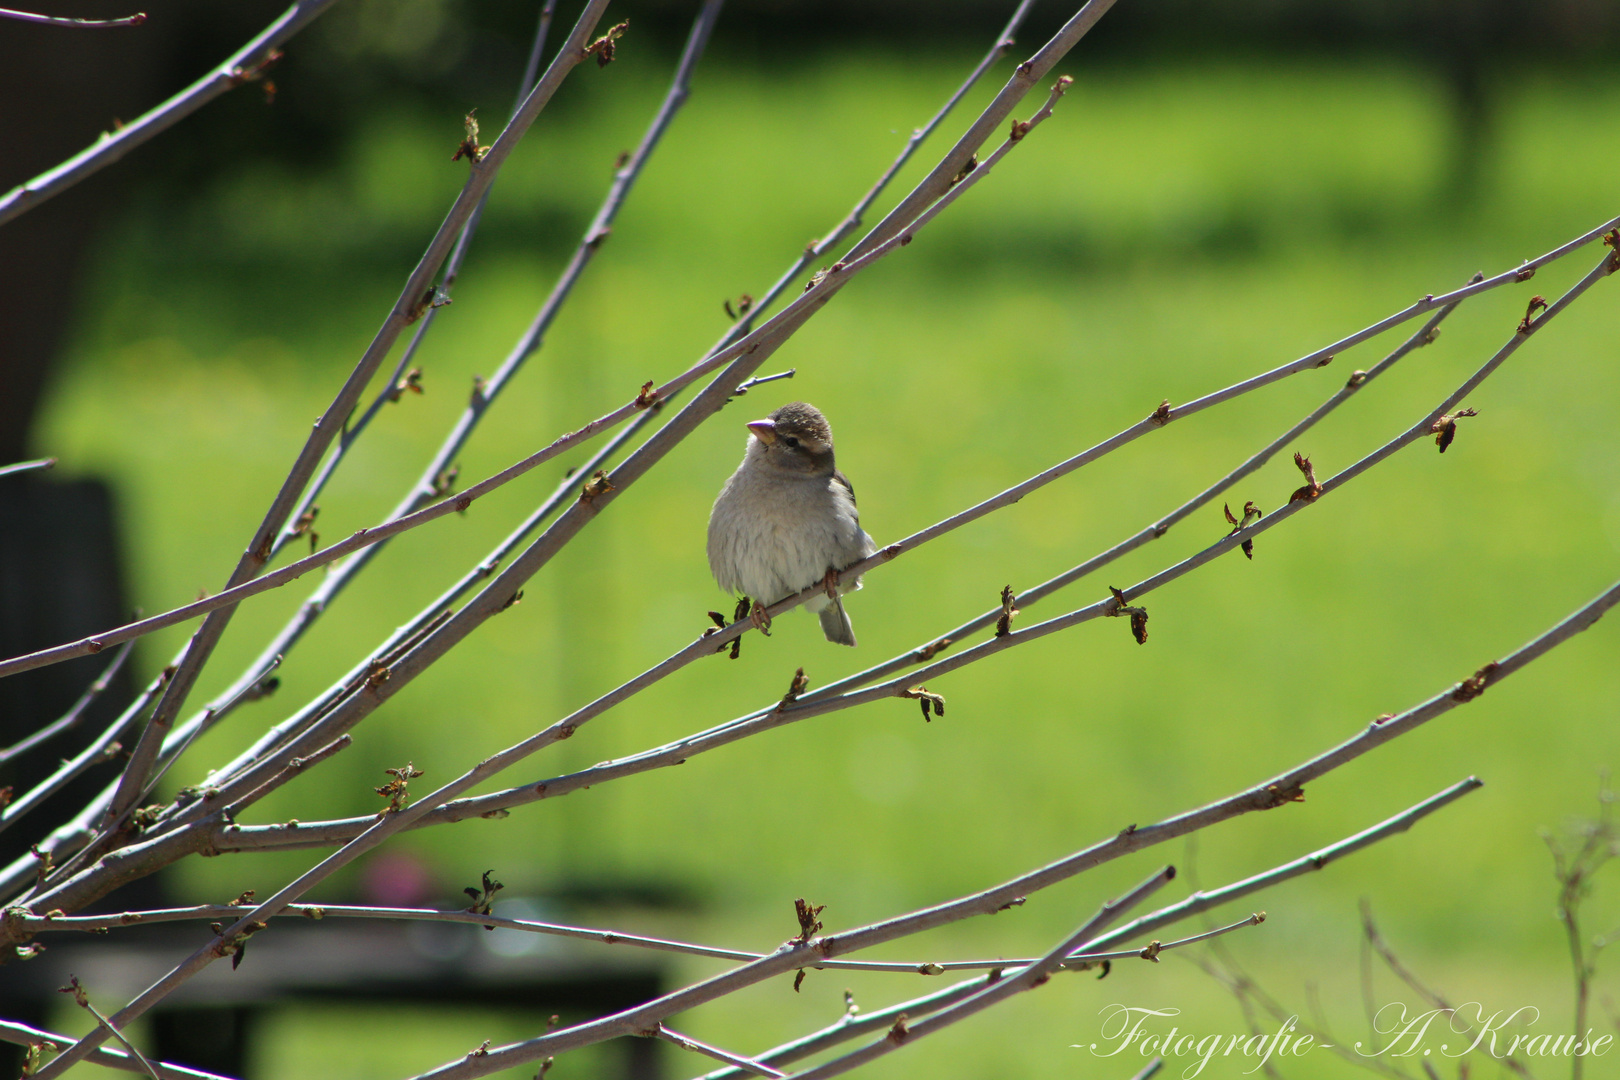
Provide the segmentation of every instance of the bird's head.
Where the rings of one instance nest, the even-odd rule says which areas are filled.
[[[820,411],[808,403],[794,402],[778,408],[767,418],[746,424],[751,434],[747,453],[775,471],[808,475],[831,475],[835,469],[832,437],[829,425]]]

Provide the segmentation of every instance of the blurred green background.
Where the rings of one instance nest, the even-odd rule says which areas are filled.
[[[679,649],[725,607],[702,554],[708,504],[742,453],[742,422],[798,397],[826,410],[873,537],[893,541],[1089,446],[1149,413],[1299,356],[1474,273],[1502,271],[1614,216],[1620,82],[1551,51],[1484,70],[1489,119],[1471,120],[1446,69],[1400,48],[1169,48],[1100,32],[1060,65],[1077,83],[1052,120],[913,244],[840,293],[765,369],[799,372],[732,405],[619,500],[498,618],[356,731],[357,746],[255,808],[253,822],[370,813],[385,768],[413,760],[436,785]],[[426,862],[447,905],[491,866],[514,894],[660,892],[683,900],[668,907],[548,908],[612,927],[766,951],[793,934],[792,899],[811,898],[833,932],[989,886],[1115,833],[1235,792],[1427,697],[1540,632],[1613,581],[1620,558],[1615,295],[1603,282],[1466,402],[1479,410],[1443,458],[1425,441],[1259,540],[1253,561],[1227,557],[1147,598],[1151,639],[1141,648],[1116,621],[1066,631],[937,681],[949,713],[927,725],[905,701],[822,717],[656,773],[394,842]],[[491,73],[478,97],[380,91],[361,76],[431,64],[475,5],[340,6],[276,75],[283,92],[352,61],[365,104],[303,153],[213,154],[281,123],[254,88],[219,102],[201,135],[173,132],[98,242],[92,277],[37,440],[66,473],[109,477],[124,509],[134,601],[151,613],[219,588],[308,429],[368,340],[466,174],[448,159],[470,105],[492,133],[510,98]],[[1543,830],[1596,813],[1600,771],[1620,760],[1620,629],[1611,618],[1471,704],[1308,787],[1308,800],[1106,866],[1006,912],[893,946],[880,955],[914,960],[1038,954],[1165,860],[1190,870],[1164,899],[1247,876],[1357,832],[1471,774],[1487,786],[1404,835],[1211,918],[1269,911],[1266,924],[1225,939],[1231,954],[1295,1012],[1315,993],[1338,1036],[1363,1040],[1356,901],[1366,896],[1407,964],[1455,1000],[1542,1010],[1537,1031],[1567,1031],[1572,987]],[[762,291],[809,239],[830,229],[969,69],[989,37],[826,34],[793,51],[723,27],[684,109],[542,351],[487,418],[460,460],[463,483],[496,470],[689,364],[727,328],[721,300]],[[1268,441],[1399,340],[1394,337],[1167,429],[875,573],[849,605],[861,648],[836,650],[802,614],[657,686],[506,777],[517,784],[640,750],[774,701],[799,665],[819,685],[918,644],[1148,525]],[[470,260],[421,357],[426,391],[386,410],[319,501],[326,539],[381,520],[533,313],[665,89],[678,41],[666,6],[642,38],[635,8],[616,64],[578,69],[502,174]],[[869,1076],[1129,1077],[1143,1061],[1089,1055],[1109,1003],[1180,1009],[1186,1032],[1246,1031],[1231,995],[1179,955],[1117,965],[1106,981],[1070,975],[868,1068]],[[394,544],[283,665],[278,695],[240,711],[171,776],[188,785],[325,686],[486,552],[581,453]],[[1325,478],[1414,422],[1510,336],[1532,291],[1553,297],[1602,256],[1596,246],[1459,309],[1441,334],[1301,442]],[[353,1018],[324,1009],[280,1014],[262,1048],[260,1076],[395,1077],[544,1026],[472,1015],[408,1026],[378,1016],[376,1045],[351,1047]],[[940,987],[939,979],[812,972],[797,995],[786,978],[674,1021],[678,1029],[750,1053],[836,1020],[848,986],[867,1011]],[[1090,603],[1212,542],[1228,530],[1217,506],[1101,574],[1025,611],[1024,624]],[[271,892],[313,860],[304,854],[195,860],[179,869],[187,901]],[[222,689],[301,602],[312,580],[251,601],[239,613],[193,701]],[[900,196],[1012,71],[1009,59],[987,78],[890,191]],[[1300,482],[1285,455],[1229,495],[1274,510]],[[1620,881],[1599,879],[1587,926],[1620,925]],[[1617,977],[1601,965],[1593,1025],[1613,1031]],[[143,679],[174,655],[189,627],[144,642]],[[1360,1075],[1319,1050],[1284,1076]],[[593,1076],[601,1061],[562,1057],[549,1077]],[[1212,1062],[1204,1076],[1238,1077],[1254,1063]],[[669,1048],[672,1076],[708,1067]],[[678,959],[681,980],[724,966]],[[1414,999],[1383,978],[1378,1001]],[[353,894],[350,876],[316,898]]]

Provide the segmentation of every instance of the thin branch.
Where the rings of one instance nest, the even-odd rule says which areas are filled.
[[[910,1021],[971,996],[986,986],[992,985],[1002,977],[1001,970],[993,970],[986,976],[963,981],[945,989],[877,1011],[861,1013],[846,993],[846,1012],[834,1024],[755,1056],[753,1060],[772,1065],[790,1063],[862,1035],[889,1029],[902,1015]],[[742,1073],[735,1069],[722,1069],[707,1074],[697,1080],[738,1080]]]
[[[1305,857],[1208,893],[1196,892],[1185,901],[1160,910],[1112,932],[1087,941],[1082,951],[1070,953],[1061,966],[1069,970],[1086,970],[1080,957],[1112,955],[1092,953],[1100,945],[1124,940],[1183,919],[1321,866],[1410,827],[1418,820],[1480,785],[1475,781],[1465,781],[1368,830]],[[878,1012],[857,1016],[851,1012],[829,1028],[755,1056],[755,1060],[774,1065],[800,1059],[872,1030],[887,1027],[901,1016],[912,1018],[936,1010],[996,984],[1006,972],[994,969],[987,978],[969,980]],[[702,1080],[735,1080],[736,1073],[728,1069],[706,1075]],[[1215,932],[1222,933],[1259,921],[1259,914]],[[1206,933],[1172,944],[1184,944],[1210,935]]]
[[[1256,1011],[1256,1005],[1286,1023],[1292,1016],[1300,1033],[1311,1035],[1317,1044],[1332,1050],[1338,1056],[1365,1070],[1390,1076],[1398,1080],[1412,1080],[1408,1075],[1377,1058],[1360,1058],[1350,1045],[1328,1030],[1313,994],[1311,1001],[1316,1027],[1306,1025],[1293,1011],[1281,1011],[1283,1006],[1238,967],[1231,957],[1218,946],[1212,946],[1210,952],[1216,959],[1194,956],[1188,958],[1192,963],[1233,995],[1252,1035],[1264,1035]]]
[[[1255,810],[1264,810],[1287,804],[1304,791],[1304,785],[1469,701],[1597,622],[1609,610],[1620,603],[1619,582],[1540,635],[1503,658],[1485,665],[1472,677],[1452,685],[1427,700],[1399,714],[1376,718],[1360,733],[1304,763],[1223,800],[1145,828],[1134,828],[1077,856],[1100,861],[1198,831],[1214,823]],[[792,712],[772,711],[760,717],[747,716],[633,756],[502,792],[455,801],[422,818],[420,826],[494,815],[511,807],[563,795],[659,767],[667,767],[739,739],[801,719]],[[246,850],[283,846],[289,835],[278,827],[251,827],[222,823],[213,841],[212,851]],[[300,824],[296,846],[327,846],[348,841],[371,824],[371,817]]]
[[[969,165],[978,149],[987,144],[1012,116],[1012,111],[1035,86],[1041,83],[1051,70],[1113,6],[1114,0],[1088,0],[1048,42],[1017,68],[1011,78],[934,168],[871,230],[843,257],[846,262],[871,252],[913,226],[929,206],[946,196],[966,172],[970,181]]]
[[[0,8],[0,18],[33,23],[79,28],[122,28],[140,26],[147,20],[147,14],[141,13],[110,19],[93,19],[43,15],[10,9]]]
[[[613,497],[613,490],[627,487],[703,419],[721,407],[737,384],[730,379],[746,377],[766,358],[755,352],[769,353],[842,286],[842,281],[803,296],[755,333],[769,345],[752,350],[726,370],[726,382],[715,381],[677,417],[615,471],[611,483],[594,492],[590,490],[475,599],[431,631],[396,663],[369,674],[362,685],[302,734],[288,749],[312,739],[328,740],[348,730],[484,620],[504,609],[515,590]],[[550,729],[483,761],[472,770],[404,810],[389,815],[276,894],[242,923],[267,918],[324,878],[444,801],[453,798],[556,740],[558,731]],[[205,947],[134,1001],[116,1019],[124,1024],[217,957],[217,947]],[[912,226],[918,228],[990,171],[995,161],[1022,138],[1021,131]],[[265,772],[279,768],[280,754],[264,759],[235,779],[235,786],[249,790],[261,783]],[[865,266],[905,243],[899,238],[880,246],[858,263]],[[1026,132],[1042,120],[1067,83],[1061,80],[1044,108],[1023,128]],[[226,932],[227,937],[241,932],[241,925]]]
[[[267,559],[275,535],[362,392],[404,328],[416,315],[418,304],[482,194],[492,182],[517,143],[573,68],[586,58],[585,46],[609,0],[588,0],[569,38],[511,123],[471,165],[469,178],[406,284],[387,319],[312,432],[226,585],[228,589],[255,577]],[[101,830],[108,837],[123,822],[146,785],[170,726],[233,614],[234,606],[212,612],[192,637],[119,782]]]
[[[1013,14],[995,47],[930,122],[913,135],[894,164],[818,250],[824,250],[840,241],[858,223],[865,208],[876,198],[902,166],[997,57],[1004,54],[1030,6],[1027,0]],[[239,697],[242,690],[258,684],[268,671],[302,635],[341,588],[348,575],[341,568],[323,584],[236,685],[225,693],[226,698]],[[384,646],[381,653],[419,629],[477,582],[488,577],[495,565],[507,557],[521,539],[545,518],[561,498],[560,491],[557,500],[549,501],[487,559]],[[59,854],[67,847],[80,848],[88,839],[87,830],[97,815],[85,815],[85,820],[61,828],[47,843],[50,850]],[[208,712],[184,722],[164,743],[164,756],[169,762],[185,748]],[[236,765],[264,753],[300,724],[296,717],[259,742]],[[13,891],[32,869],[18,860],[0,878],[0,896]],[[617,436],[609,450],[614,450],[652,418],[656,408],[639,415],[629,430]],[[750,326],[752,318],[743,321],[723,338],[719,349],[735,342]],[[594,456],[580,471],[587,476],[611,455],[605,451]],[[756,317],[785,285],[781,282],[754,310]],[[680,387],[666,386],[658,396],[666,403],[679,393]],[[736,389],[739,395],[761,380],[750,379]],[[111,798],[108,792],[91,805],[104,807]],[[784,276],[784,282],[795,278],[803,262]],[[549,2],[541,14],[543,28],[551,7]],[[221,771],[225,776],[234,771],[235,764]]]
[[[650,950],[742,962],[758,961],[768,954],[691,943],[624,932],[513,918],[467,910],[446,910],[353,905],[293,904],[286,907],[277,917],[306,919],[343,918],[470,924]],[[14,908],[5,913],[7,927],[32,935],[55,932],[99,932],[131,926],[188,921],[213,921],[241,916],[240,905],[201,905],[193,907],[130,911],[113,914],[81,916],[24,914],[26,909]],[[845,970],[932,975],[948,972],[1006,969],[1036,963],[1035,959],[998,959],[910,962],[829,959],[806,966],[821,970]],[[1161,945],[1159,951],[1171,951],[1256,924],[1261,916],[1252,916],[1235,923]],[[1140,950],[1127,949],[1111,952],[1072,954],[1065,959],[1066,968],[1107,960],[1140,957]]]
[[[458,496],[358,533],[332,547],[227,592],[90,638],[0,663],[0,676],[78,656],[101,646],[158,630],[278,586],[328,562],[454,511],[462,511],[473,500],[516,478],[550,457],[549,447],[470,488]],[[1019,484],[885,548],[842,572],[845,579],[860,574],[994,511],[1013,504],[1039,488],[1174,420],[1255,390],[1287,376],[1316,368],[1335,353],[1370,336],[1373,326],[1266,373],[1239,382],[1175,409],[1165,410]],[[1416,333],[1369,371],[1355,373],[1345,386],[1295,426],[1221,480],[1155,524],[1095,558],[1019,597],[1032,603],[1159,536],[1240,479],[1256,471],[1277,452],[1414,349],[1431,342],[1440,322],[1468,295],[1514,281],[1524,273],[1520,268],[1485,279],[1477,275],[1466,287],[1423,303],[1439,310]],[[806,695],[806,703],[831,696],[835,688],[863,684],[872,678],[911,666],[921,650],[911,652]],[[1000,609],[993,609],[942,636],[952,642],[994,621]],[[772,615],[785,611],[816,593],[818,585],[769,607]],[[740,620],[711,643],[717,646],[746,630],[747,624]],[[1575,249],[1567,244],[1526,265],[1537,265]],[[678,655],[686,663],[696,656],[689,649]],[[1509,352],[1528,335],[1515,335]],[[1574,243],[1603,235],[1595,230]],[[1373,325],[1389,326],[1391,317]]]
[[[1411,352],[1433,341],[1440,325],[1461,302],[1460,298],[1444,305],[1409,338],[1370,369],[1353,373],[1345,385],[1317,408],[1247,460],[1158,521],[1094,557],[1037,586],[1019,592],[1016,599],[1023,610],[1135,550],[1166,535],[1175,526],[1256,471],[1368,384]],[[804,694],[803,700],[821,699],[906,669],[939,653],[942,649],[996,623],[1003,610],[997,606],[933,639],[929,644]],[[1483,282],[1483,275],[1475,275],[1471,283]],[[915,537],[901,544],[916,544]]]
[[[1463,300],[1493,288],[1523,280],[1528,272],[1620,227],[1619,217],[1601,227],[1517,268],[1489,278],[1476,278],[1464,287],[1438,297],[1431,294],[1410,307],[1297,360],[1173,408],[1161,406],[1154,414],[1091,448],[1022,483],[888,547],[840,571],[840,580],[847,582],[917,546],[1017,500],[1046,483],[1091,462],[1157,428],[1305,370],[1325,365],[1339,352],[1370,339],[1396,325],[1438,308],[1440,315],[1378,366],[1382,371],[1418,344],[1423,344],[1436,323]],[[1516,333],[1498,353],[1439,409],[1403,438],[1410,442],[1434,433],[1426,427],[1473,389],[1527,339],[1599,279],[1613,272],[1613,260],[1607,258],[1522,332]],[[1233,542],[1201,557],[1211,558],[1249,540],[1298,508],[1293,504],[1263,519],[1261,523],[1233,536]],[[817,595],[824,587],[819,584],[769,607],[772,615],[787,610]],[[1357,467],[1367,468],[1400,447],[1391,444]],[[1068,582],[1092,566],[1088,562],[1054,581]],[[725,631],[732,637],[746,629],[740,624]],[[1116,556],[1112,550],[1092,562],[1105,562]],[[1125,591],[1131,599],[1141,594],[1142,586]],[[1308,416],[1300,428],[1307,428],[1316,421]],[[976,627],[985,615],[966,625]],[[1357,388],[1347,384],[1345,391]],[[1339,482],[1349,478],[1342,473]]]
[[[4,476],[24,472],[49,470],[57,464],[57,458],[51,457],[49,458],[33,460],[0,466],[0,476]]]
[[[1252,524],[1240,528],[1201,551],[1107,599],[1035,625],[1010,632],[923,667],[904,678],[895,679],[863,689],[815,700],[800,699],[776,712],[814,714],[893,696],[906,696],[912,687],[1006,649],[1097,618],[1119,615],[1126,604],[1243,545],[1366,472],[1406,446],[1435,434],[1435,425],[1514,353],[1519,347],[1595,283],[1612,272],[1613,263],[1607,257],[1547,309],[1538,320],[1515,333],[1480,369],[1415,425],[1317,487],[1314,497],[1299,498]],[[880,562],[890,548],[844,571],[851,575]],[[814,589],[783,602],[784,609],[814,594]],[[726,638],[726,631],[711,638],[718,643]],[[742,633],[741,624],[732,629]]]
[[[1181,902],[1133,921],[1090,942],[1091,946],[1113,945],[1165,927],[1202,912],[1253,894],[1296,877],[1323,869],[1329,864],[1408,829],[1427,816],[1483,786],[1483,781],[1469,777],[1370,828],[1315,852],[1251,877],[1214,890],[1196,892]]]
[[[118,650],[101,674],[64,715],[10,747],[0,750],[0,765],[28,752],[54,737],[77,728],[89,708],[109,687],[131,653],[134,643],[129,643]]]
[[[1259,925],[1266,920],[1265,912],[1257,912],[1236,922],[1204,931],[1178,940],[1157,943],[1152,949],[1152,955],[1147,955],[1147,950],[1128,949],[1099,952],[1090,950],[1074,953],[1066,957],[1062,966],[1064,970],[1084,971],[1097,962],[1104,960],[1138,958],[1151,959],[1158,954],[1224,936],[1243,928]],[[1003,961],[1009,966],[1030,961]]]
[[[1176,877],[1174,867],[1165,867],[1120,899],[1104,904],[1099,912],[1037,962],[980,990],[963,1000],[942,1009],[913,1025],[898,1019],[885,1038],[814,1068],[793,1074],[796,1080],[826,1080],[911,1043],[916,1039],[936,1032],[1013,996],[1041,985],[1063,964],[1065,957],[1081,945],[1096,940],[1097,932]]]
[[[604,428],[612,426],[647,407],[648,397],[640,395],[624,406],[455,495],[420,509],[422,495],[436,493],[434,482],[458,451],[488,402],[482,393],[425,473],[418,487],[385,523],[360,530],[340,542],[279,569],[236,584],[211,596],[161,614],[67,644],[0,662],[0,677],[71,659],[207,614],[234,609],[242,600],[290,582],[303,574],[451,513],[465,512],[473,501],[523,475]],[[771,331],[790,333],[799,325],[789,315],[808,315],[855,274],[901,246],[989,171],[1032,129],[1047,118],[1067,84],[1061,83],[1015,138],[1009,138],[984,163],[914,222],[907,233],[873,249],[860,259],[833,267],[840,280],[816,295],[806,294],[765,326],[703,360],[649,395],[654,400],[665,398],[728,360],[737,361],[767,346],[773,350],[780,344]],[[565,276],[524,340],[491,383],[503,387],[524,358],[537,348],[542,334],[579,272]],[[602,237],[635,173],[627,163],[585,241],[576,252],[575,264],[580,270]],[[641,148],[649,153],[663,127],[656,121]],[[694,26],[693,44],[701,45],[707,34],[707,25]],[[677,105],[673,90],[660,117]],[[622,469],[613,476],[616,489],[625,486]],[[290,643],[279,639],[272,647],[282,654]],[[345,568],[349,577],[364,563],[358,561]],[[704,11],[719,7],[716,0],[710,0]],[[749,365],[756,369],[763,357]]]
[[[123,1046],[132,1059],[139,1064],[143,1072],[154,1080],[162,1080],[152,1064],[117,1027],[90,1002],[88,994],[76,976],[69,976],[69,986],[60,988],[60,992],[72,995],[77,1005],[84,1009],[96,1020],[100,1030],[104,1030]]]
[[[651,1033],[683,1049],[703,1054],[741,1069],[753,1075],[769,1077],[783,1077],[787,1074],[748,1058],[727,1051],[673,1031],[661,1023]]]
[[[52,860],[67,857],[67,862],[59,866],[45,884],[51,884],[76,871],[73,858],[94,835],[94,827],[103,817],[116,785],[116,779],[89,801],[67,822],[58,827],[36,846]],[[260,681],[246,685],[216,707],[212,706],[197,718],[199,722],[184,733],[189,741],[223,720],[239,705],[268,695],[276,688],[275,680],[261,677]],[[0,872],[0,903],[34,880],[36,868],[31,857],[20,857]],[[172,764],[173,757],[161,757],[156,775],[160,779]]]
[[[276,684],[270,677],[280,665],[281,657],[276,656],[257,681],[233,689],[234,692],[216,707],[212,706],[205,710],[196,726],[188,730],[183,739],[170,751],[167,739],[148,783],[137,802],[142,803],[152,796],[173,765],[190,744],[224,720],[241,704],[258,699],[273,691]]]
[[[1011,50],[1015,37],[1035,0],[1021,0],[991,48],[952,95],[926,124],[914,130],[899,154],[839,224],[823,238],[808,246],[753,307],[738,320],[737,329],[745,334],[760,314],[769,309],[780,296],[797,281],[806,269],[840,244],[862,224],[866,213],[918,149],[949,115],[983,75]]]
[[[622,1012],[547,1035],[492,1050],[474,1062],[456,1061],[424,1074],[416,1080],[467,1080],[519,1064],[623,1035],[647,1031],[668,1017],[700,1003],[715,999],[771,976],[814,964],[812,953],[830,954],[854,951],[919,930],[914,920],[926,917],[927,911],[842,935],[790,940],[769,957]],[[1173,869],[1155,875],[1121,900],[1105,906],[1088,925],[1103,926],[1173,876]],[[892,928],[906,925],[912,928],[893,934]],[[982,982],[992,986],[997,980],[993,978]]]
[[[473,568],[414,619],[399,629],[373,654],[386,660],[437,622],[456,600],[479,582],[487,579],[541,522],[577,493],[577,482],[567,479],[481,563]],[[281,658],[276,653],[265,662],[257,662],[246,677],[225,693],[225,700],[178,726],[166,742],[160,768],[165,771],[207,724],[216,723],[229,713],[231,702],[250,699],[243,695],[262,685],[265,676]],[[352,682],[363,677],[368,665],[362,664],[312,707],[273,727],[256,745],[215,775],[222,780],[265,754],[303,728],[349,690]],[[111,785],[72,820],[56,830],[39,846],[55,858],[82,848],[90,839],[94,822],[99,820],[112,794]],[[578,470],[587,475],[617,451],[655,417],[656,409],[644,413],[618,433]],[[33,858],[20,858],[0,872],[0,897],[9,897],[35,877]],[[163,817],[154,829],[174,824],[172,818]],[[63,870],[72,874],[78,870],[69,864]],[[58,877],[49,882],[54,886],[66,878]]]
[[[112,760],[121,751],[119,740],[132,730],[143,712],[167,681],[168,672],[161,674],[95,739],[72,759],[66,760],[48,777],[0,811],[0,833],[9,828],[89,768],[102,761]]]
[[[336,0],[299,0],[262,32],[209,73],[132,122],[103,137],[67,161],[17,187],[0,198],[0,226],[119,159],[218,96],[257,77],[276,54],[280,46],[328,9]]]
[[[506,1047],[480,1058],[476,1068],[463,1060],[425,1074],[417,1080],[461,1080],[495,1071],[490,1065],[505,1067],[625,1034],[634,1034],[672,1014],[720,997],[782,971],[816,965],[799,954],[806,948],[831,954],[857,951],[879,943],[927,930],[970,915],[988,913],[1021,903],[1027,893],[1054,884],[1049,867],[972,896],[841,934],[804,941],[795,939],[762,960],[615,1015]],[[1141,933],[1245,894],[1303,871],[1296,863],[1313,870],[1403,829],[1479,784],[1475,781],[1466,781],[1371,829],[1285,866],[1209,894],[1202,906],[1184,903],[1131,923],[1132,933],[1118,932],[1072,940],[1039,963],[1061,964],[1083,940],[1087,951],[1099,944]],[[981,985],[989,990],[1004,977],[994,971]],[[950,997],[958,988],[948,988],[930,998]],[[1053,866],[1073,867],[1076,856]],[[776,1060],[768,1053],[757,1058],[769,1062]],[[850,1031],[854,1024],[840,1025],[839,1031]]]
[[[1474,1028],[1457,1015],[1457,1010],[1442,994],[1429,987],[1405,966],[1381,934],[1373,918],[1370,904],[1364,896],[1360,904],[1364,940],[1368,947],[1378,953],[1392,973],[1436,1009],[1445,1011],[1450,1016],[1452,1028],[1473,1042]],[[1526,1065],[1513,1054],[1507,1054],[1497,1058],[1503,1066],[1526,1080],[1533,1080],[1532,1074]],[[1377,1032],[1374,1016],[1369,1014],[1369,1026]]]
[[[446,263],[433,297],[385,384],[368,407],[359,417],[345,424],[336,446],[324,462],[273,543],[271,554],[272,559],[289,542],[301,535],[300,522],[312,523],[316,500],[348,452],[385,405],[399,401],[405,388],[401,385],[419,348],[436,320],[440,308],[450,303],[454,286],[493,189],[492,183],[483,193],[459,236]],[[527,62],[509,118],[513,119],[535,85],[557,0],[545,0]]]
[[[302,774],[304,770],[320,763],[349,746],[352,741],[352,736],[345,734],[309,756],[293,758],[281,772],[269,778],[255,790],[229,806],[225,812],[226,819],[232,819],[250,805]]]
[[[72,1037],[58,1034],[13,1021],[0,1020],[0,1040],[23,1046],[39,1045],[52,1049],[67,1045],[73,1041]],[[136,1059],[121,1051],[100,1048],[88,1059],[90,1063],[125,1071],[151,1075]],[[163,1062],[151,1063],[162,1080],[229,1080],[229,1078],[179,1065]]]

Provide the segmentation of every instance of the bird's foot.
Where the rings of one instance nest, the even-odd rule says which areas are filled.
[[[755,629],[765,636],[769,636],[772,620],[764,603],[755,602],[749,611],[749,618]]]
[[[822,587],[829,599],[837,600],[840,571],[834,568],[829,568],[826,573],[822,582]]]

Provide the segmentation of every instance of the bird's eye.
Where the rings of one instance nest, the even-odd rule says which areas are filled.
[[[800,444],[798,439],[796,437],[788,436],[782,441],[790,448],[798,448]]]

